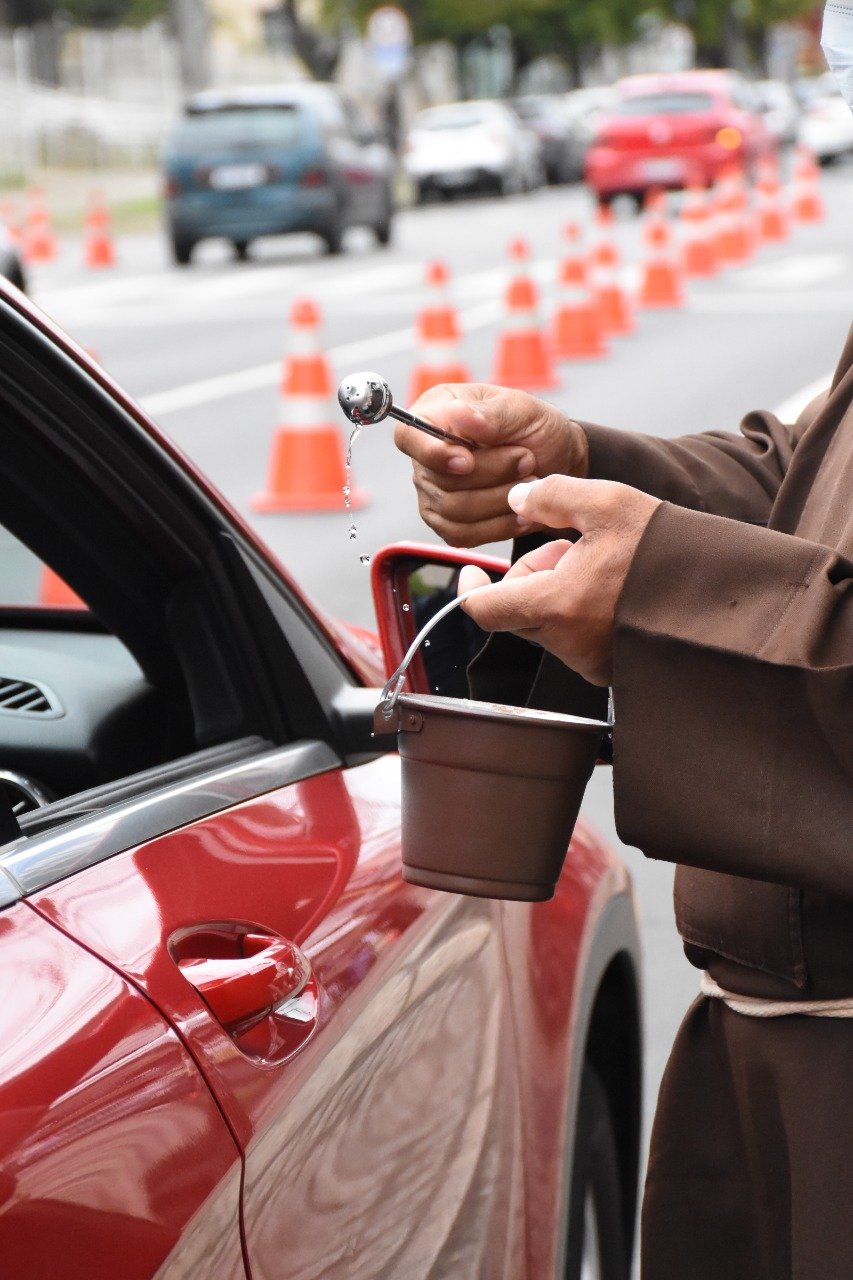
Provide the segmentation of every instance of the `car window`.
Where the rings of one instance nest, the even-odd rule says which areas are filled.
[[[613,114],[619,116],[652,116],[709,113],[715,108],[715,101],[712,95],[693,91],[672,91],[659,93],[639,94],[624,99],[615,107]]]
[[[170,151],[198,154],[223,148],[254,147],[262,143],[285,147],[295,145],[301,134],[301,113],[296,106],[290,104],[274,107],[232,107],[189,114],[177,126],[170,139]]]
[[[87,607],[58,575],[16,537],[0,524],[0,608],[54,608],[58,607],[83,609]]]
[[[416,121],[416,128],[430,130],[444,130],[463,129],[478,126],[486,122],[491,117],[486,114],[482,108],[472,105],[461,104],[453,109],[444,109],[426,112],[419,116]]]

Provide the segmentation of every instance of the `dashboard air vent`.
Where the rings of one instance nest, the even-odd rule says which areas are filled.
[[[61,708],[56,698],[45,687],[31,681],[7,676],[0,676],[0,713],[13,713],[29,715],[61,715]]]

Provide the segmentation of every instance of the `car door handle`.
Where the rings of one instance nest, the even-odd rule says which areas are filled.
[[[296,945],[272,935],[247,934],[242,937],[243,955],[235,957],[195,957],[180,959],[178,963],[183,975],[193,986],[226,1030],[233,1031],[245,1028],[274,1012],[284,1003],[297,997],[304,988],[310,977],[310,967],[306,958]]]

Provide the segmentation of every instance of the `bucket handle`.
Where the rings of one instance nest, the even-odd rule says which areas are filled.
[[[390,677],[383,688],[377,708],[383,720],[388,721],[392,719],[397,701],[400,695],[408,666],[423,641],[434,627],[449,613],[476,592],[483,588],[478,586],[459,594],[440,609],[427,621],[410,645],[398,667]]]
[[[391,675],[382,690],[377,707],[378,716],[385,722],[391,721],[401,692],[408,666],[421,644],[435,626],[450,612],[483,587],[479,586],[470,589],[458,595],[435,613],[422,628],[410,645],[397,669]],[[615,720],[615,713],[612,687],[608,691],[608,702],[607,721],[609,728],[613,728]]]

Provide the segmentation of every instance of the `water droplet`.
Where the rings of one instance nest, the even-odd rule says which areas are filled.
[[[369,554],[361,554],[359,557],[360,563],[363,565],[369,565],[371,558]]]
[[[429,646],[430,644],[430,640],[428,639],[427,638],[424,642],[425,647]]]
[[[354,522],[350,527],[348,531],[349,540],[352,541],[356,540],[357,536],[357,530]]]
[[[349,438],[346,459],[346,467],[349,468],[351,464],[353,446],[361,430],[361,425],[355,425]]]
[[[410,610],[410,605],[407,603],[403,603],[402,608],[403,612],[409,612]]]

